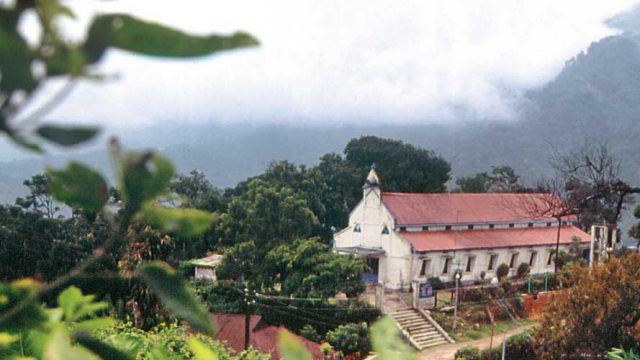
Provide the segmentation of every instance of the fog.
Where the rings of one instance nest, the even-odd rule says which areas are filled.
[[[606,19],[635,4],[629,1],[518,1],[508,0],[360,1],[199,1],[165,2],[141,1],[70,2],[79,16],[62,24],[68,37],[80,40],[92,15],[101,12],[121,11],[169,24],[193,33],[248,31],[261,41],[260,47],[192,60],[170,61],[136,56],[120,51],[111,51],[98,68],[109,80],[101,82],[82,82],[73,93],[48,119],[66,122],[89,122],[125,129],[166,122],[269,123],[341,125],[427,123],[448,123],[459,120],[512,120],[518,117],[516,103],[524,91],[538,87],[553,78],[562,68],[566,60],[588,47],[590,43],[617,32],[603,23]],[[35,107],[58,89],[62,82],[52,82],[35,103]],[[25,34],[37,40],[37,31],[26,18],[22,26]]]

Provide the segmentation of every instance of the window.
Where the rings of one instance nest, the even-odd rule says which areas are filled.
[[[359,233],[361,232],[361,228],[360,224],[356,223],[354,226],[354,228],[353,232]]]
[[[530,258],[529,261],[529,265],[531,269],[534,266],[537,259],[537,252],[533,251],[535,252],[531,252]]]
[[[449,271],[450,264],[451,262],[451,258],[445,258],[443,272],[443,274],[447,274]]]
[[[552,264],[552,263],[554,256],[554,252],[550,251],[547,263],[547,266],[551,266]]]
[[[389,230],[387,226],[385,225],[382,231],[383,236],[384,235],[388,235],[389,234]]]
[[[547,227],[551,227],[552,225],[552,223],[551,222],[547,222],[546,225]]]
[[[451,231],[452,227],[451,225],[446,225],[445,228],[445,230],[449,231],[450,229]]]
[[[468,230],[473,230],[474,229],[474,225],[468,225]]]
[[[495,227],[495,225],[493,224],[489,224],[489,229],[494,229]]]
[[[472,272],[475,264],[476,257],[474,256],[469,256],[467,262],[466,268],[465,271],[468,272]]]
[[[488,268],[489,271],[494,270],[498,259],[498,254],[491,254],[490,256]]]
[[[429,270],[430,269],[431,261],[430,259],[424,259],[422,262],[420,273],[420,276],[425,276]]]
[[[509,268],[513,268],[517,265],[518,257],[518,253],[512,253],[510,261]]]
[[[429,226],[422,226],[422,230],[424,231],[428,231],[429,230]]]
[[[515,226],[515,224],[511,223],[509,224],[509,228],[514,228]]]
[[[528,227],[531,228],[533,228],[534,224],[532,223],[528,223]]]

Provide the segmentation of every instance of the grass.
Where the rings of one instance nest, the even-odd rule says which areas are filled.
[[[477,329],[472,326],[462,327],[458,328],[453,337],[458,342],[463,342],[485,338],[491,336],[491,325],[487,324],[479,327]],[[535,324],[537,321],[530,319],[524,319],[514,322],[509,320],[496,322],[494,330],[494,337],[518,327]]]
[[[484,306],[476,306],[462,305],[458,310],[455,333],[452,333],[453,316],[452,312],[432,311],[431,315],[443,328],[446,331],[458,342],[462,342],[480,339],[491,336],[491,330],[492,326],[484,314]],[[502,319],[496,319],[494,330],[494,336],[498,335],[515,328],[528,325],[535,324],[535,320],[525,318],[514,321]],[[438,303],[440,303],[440,293],[439,296]]]

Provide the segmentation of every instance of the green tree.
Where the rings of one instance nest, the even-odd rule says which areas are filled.
[[[60,208],[56,205],[52,196],[48,188],[48,182],[51,180],[47,174],[37,174],[26,180],[22,184],[29,188],[29,194],[24,198],[19,197],[15,200],[16,205],[35,212],[47,218],[54,218],[56,214],[60,211]]]
[[[343,354],[348,355],[358,354],[364,357],[371,349],[371,341],[369,338],[369,333],[367,323],[362,323],[360,324],[348,324],[337,327],[335,330],[327,332],[326,339],[335,349],[341,351]]]
[[[354,297],[366,290],[361,279],[362,275],[368,268],[362,259],[349,255],[342,255],[331,252],[329,246],[323,243],[317,237],[309,239],[298,239],[289,244],[281,245],[268,252],[264,260],[264,273],[270,275],[272,279],[280,283],[283,294],[299,297],[319,297],[326,298],[334,296],[338,292],[343,292],[349,297]]]
[[[221,211],[227,206],[221,190],[215,187],[207,180],[202,172],[193,169],[188,175],[179,175],[170,183],[170,190],[181,197],[181,206],[199,209],[209,211]]]
[[[492,166],[491,173],[481,172],[469,177],[458,177],[455,182],[458,187],[455,191],[458,192],[481,193],[490,192],[515,192],[522,191],[523,187],[519,182],[520,177],[516,174],[514,169],[509,166]]]
[[[509,265],[505,263],[501,263],[498,267],[496,273],[496,278],[497,276],[498,280],[501,280],[507,276],[508,276],[509,272]]]
[[[449,162],[431,152],[400,141],[380,138],[373,136],[364,136],[349,141],[344,150],[346,161],[358,171],[359,178],[363,180],[372,164],[376,164],[376,169],[384,185],[385,191],[408,192],[442,192],[446,190],[446,182],[450,180],[450,174],[451,168]]]

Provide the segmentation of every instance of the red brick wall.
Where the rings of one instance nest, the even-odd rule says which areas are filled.
[[[541,292],[537,294],[537,298],[532,294],[523,294],[524,306],[526,312],[529,317],[535,317],[543,313],[551,302],[553,298],[562,295],[562,291],[550,291],[548,292]]]

